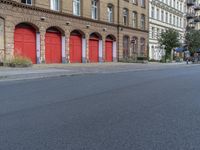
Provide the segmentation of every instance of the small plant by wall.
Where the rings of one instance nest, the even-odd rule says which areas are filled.
[[[28,67],[32,66],[32,62],[29,58],[21,56],[14,56],[14,57],[8,60],[4,60],[3,64],[5,65],[3,66],[14,67]]]

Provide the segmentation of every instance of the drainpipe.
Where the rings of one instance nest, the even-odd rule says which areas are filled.
[[[117,7],[117,11],[118,9],[117,14],[117,59],[119,62],[119,44],[120,40],[119,37],[120,39],[119,33],[120,35],[119,31],[120,33],[120,19],[119,21],[120,15],[120,0],[118,0],[117,4],[118,2]]]

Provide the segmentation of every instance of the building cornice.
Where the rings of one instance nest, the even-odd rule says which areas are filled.
[[[93,20],[93,19],[81,16],[77,16],[67,13],[65,13],[61,11],[53,11],[49,9],[39,7],[30,5],[26,5],[18,2],[16,2],[12,0],[0,0],[0,4],[1,3],[9,5],[12,5],[14,7],[19,7],[21,8],[33,10],[42,12],[52,14],[61,16],[66,17],[77,19],[94,23],[97,23],[110,26],[119,27],[126,29],[134,30],[142,32],[144,32],[148,33],[148,30],[142,30],[137,28],[133,28],[129,26],[125,26],[120,24],[111,23],[99,20]]]
[[[165,3],[161,1],[157,0],[153,0],[151,3],[151,4],[160,8],[167,11],[180,16],[183,17],[184,16],[184,12],[181,12],[181,11],[174,8],[169,5],[168,5]]]

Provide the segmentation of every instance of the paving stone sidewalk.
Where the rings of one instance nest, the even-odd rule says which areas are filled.
[[[97,64],[45,64],[33,65],[32,67],[28,68],[16,68],[0,67],[0,81],[17,80],[32,79],[41,78],[54,77],[65,76],[78,75],[87,74],[106,73],[115,73],[120,72],[135,71],[152,70],[169,68],[184,67],[190,66],[191,65],[186,65],[186,63],[171,63],[167,64],[153,63],[144,64],[122,63],[99,63]]]

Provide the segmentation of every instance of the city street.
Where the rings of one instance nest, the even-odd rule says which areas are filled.
[[[0,150],[200,150],[200,69],[199,65],[181,65],[178,67],[160,67],[156,69],[147,69],[135,71],[130,69],[103,73],[81,74],[28,80],[12,81],[0,81]]]

